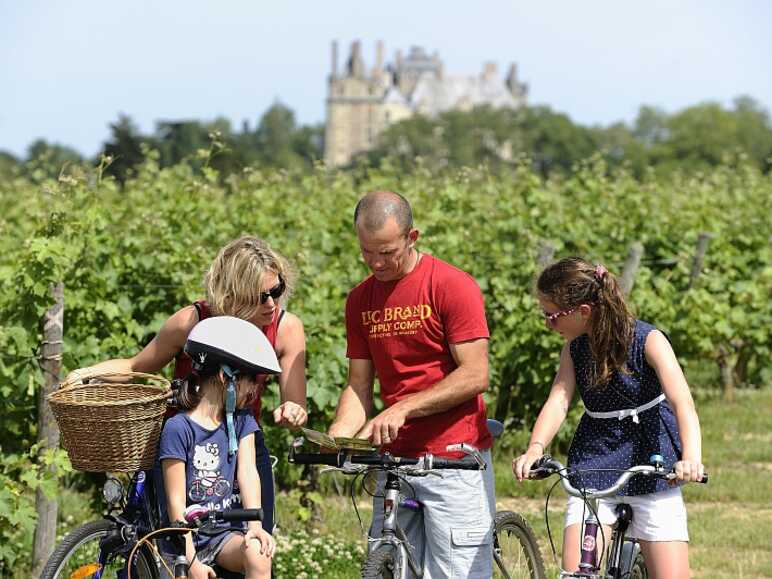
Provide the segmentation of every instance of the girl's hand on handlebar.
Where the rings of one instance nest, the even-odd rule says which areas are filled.
[[[257,548],[259,547],[260,554],[264,555],[268,557],[273,557],[276,547],[275,539],[266,531],[261,527],[250,527],[244,537],[244,549]],[[256,540],[258,544],[254,544]]]
[[[286,401],[274,410],[273,416],[277,425],[294,428],[299,428],[306,424],[308,416],[306,410],[300,405],[291,401]]]
[[[513,460],[512,468],[515,476],[520,482],[528,478],[532,466],[537,460],[543,456],[543,449],[538,445],[531,445],[528,450],[517,458]]]
[[[675,484],[679,482],[698,482],[702,480],[705,472],[704,465],[699,462],[694,462],[687,460],[682,460],[675,463],[673,470],[676,476],[673,482]]]

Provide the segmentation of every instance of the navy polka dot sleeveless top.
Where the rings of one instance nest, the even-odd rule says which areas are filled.
[[[665,467],[670,469],[681,456],[681,447],[674,413],[668,401],[664,400],[653,407],[638,414],[639,423],[635,423],[632,418],[594,418],[585,413],[582,417],[575,433],[568,455],[568,467],[575,471],[586,469],[626,469],[639,464],[648,464],[652,453],[664,456]],[[595,412],[606,412],[638,407],[653,400],[663,393],[654,369],[647,363],[644,349],[647,335],[656,328],[640,320],[635,323],[634,337],[627,361],[628,373],[615,372],[607,385],[595,387],[590,382],[594,365],[587,334],[581,336],[570,342],[570,352],[575,369],[576,383],[586,409]],[[569,476],[572,484],[578,488],[606,489],[620,476],[618,472],[573,473]],[[637,476],[632,478],[620,491],[620,495],[639,495],[670,489],[666,481]]]

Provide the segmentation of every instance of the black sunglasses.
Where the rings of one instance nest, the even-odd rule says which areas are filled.
[[[261,305],[266,303],[270,296],[275,302],[282,296],[286,289],[286,285],[282,277],[279,275],[279,283],[267,291],[265,292],[261,292],[259,297]]]

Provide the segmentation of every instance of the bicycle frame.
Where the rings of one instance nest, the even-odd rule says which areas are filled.
[[[384,466],[385,474],[383,513],[384,517],[381,527],[381,537],[374,538],[368,533],[369,552],[373,552],[377,545],[389,544],[394,546],[400,567],[399,578],[404,579],[407,575],[407,565],[418,578],[423,577],[423,565],[418,563],[408,548],[410,544],[404,531],[398,523],[398,513],[400,505],[415,511],[421,511],[422,506],[418,501],[407,498],[400,501],[401,475],[426,476],[435,469],[448,468],[462,468],[470,470],[484,470],[487,466],[479,451],[466,444],[450,445],[447,451],[456,451],[468,455],[472,462],[453,459],[435,458],[430,454],[417,458],[392,457],[388,452],[383,456],[376,454],[354,455],[352,451],[339,450],[336,454],[304,454],[295,452],[303,443],[303,438],[298,438],[290,449],[289,461],[301,464],[325,464],[332,470],[337,470],[349,474],[356,474],[370,470],[379,465]],[[402,469],[399,474],[391,469]],[[457,462],[453,467],[448,465]]]
[[[420,511],[422,507],[416,500],[414,505],[400,503],[400,481],[397,475],[389,471],[386,475],[383,509],[384,514],[381,537],[377,538],[368,537],[370,551],[380,544],[390,544],[394,546],[400,559],[400,579],[405,579],[407,575],[407,565],[403,564],[406,560],[413,573],[419,578],[423,576],[423,567],[415,558],[406,546],[409,542],[404,531],[398,523],[398,513],[400,505],[413,510]]]
[[[634,539],[625,539],[625,534],[633,516],[633,510],[630,505],[623,503],[616,505],[616,518],[613,524],[606,559],[606,572],[601,575],[601,569],[599,565],[597,543],[597,536],[600,529],[600,525],[596,515],[598,511],[600,499],[591,499],[592,506],[585,518],[582,525],[581,559],[578,572],[561,571],[561,577],[568,578],[601,579],[619,579],[629,573],[640,549],[638,542]]]
[[[105,517],[117,525],[114,532],[104,537],[100,543],[100,550],[98,560],[99,565],[104,568],[112,554],[123,550],[128,551],[135,542],[158,525],[159,519],[159,513],[155,506],[157,502],[152,471],[136,471],[131,479],[125,498],[125,506],[120,514],[112,514],[114,502],[110,504],[110,513]],[[99,579],[103,576],[101,569],[92,574],[94,579]]]

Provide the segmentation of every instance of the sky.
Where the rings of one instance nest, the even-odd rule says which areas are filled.
[[[287,0],[132,0],[126,3],[91,0],[0,0],[0,149],[22,157],[35,138],[70,146],[85,155],[94,156],[109,137],[109,124],[127,114],[144,133],[152,133],[158,120],[228,118],[237,130],[246,119],[253,128],[267,108],[277,100],[294,110],[299,124],[324,123],[331,40],[339,41],[340,67],[353,40],[361,40],[366,65],[373,65],[376,40],[383,40],[388,61],[398,48],[406,53],[414,44],[439,53],[447,74],[477,74],[486,60],[496,62],[503,77],[510,63],[517,62],[520,79],[529,85],[529,103],[547,105],[586,125],[633,121],[641,104],[657,106],[669,113],[708,100],[730,106],[735,96],[750,95],[772,112],[772,3],[767,0],[528,1],[484,0],[391,0],[387,2]]]

